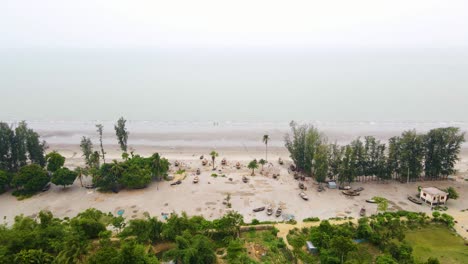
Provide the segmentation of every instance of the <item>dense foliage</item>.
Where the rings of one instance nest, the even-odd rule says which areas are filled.
[[[185,213],[180,216],[173,214],[165,222],[161,222],[157,218],[148,216],[144,219],[136,219],[130,220],[120,233],[112,235],[110,227],[114,225],[120,217],[115,217],[110,214],[105,214],[95,209],[89,209],[70,219],[57,219],[49,212],[41,211],[36,219],[22,216],[17,216],[13,225],[9,227],[4,225],[0,226],[0,263],[114,263],[118,264],[131,263],[160,263],[154,252],[148,245],[156,245],[160,243],[169,243],[173,245],[161,257],[166,260],[174,260],[178,263],[216,263],[215,248],[226,246],[237,237],[238,226],[243,223],[242,216],[236,213],[230,213],[221,218],[214,221],[209,221],[200,216],[188,217]]]
[[[36,164],[32,164],[21,167],[20,171],[14,175],[12,180],[11,185],[17,189],[16,193],[23,195],[28,195],[36,193],[42,190],[42,188],[51,180],[46,170]]]
[[[439,215],[431,221],[424,213],[416,213],[401,211],[394,213],[387,213],[375,215],[369,218],[360,218],[357,225],[350,222],[339,225],[331,225],[329,221],[322,221],[319,226],[308,228],[292,230],[288,236],[289,243],[294,247],[294,251],[297,256],[305,261],[310,260],[310,262],[320,261],[320,263],[374,263],[404,263],[408,264],[416,262],[412,254],[413,250],[411,246],[405,239],[405,232],[415,228],[429,225],[433,222],[441,222],[450,227],[450,223],[445,221],[451,217],[447,215],[443,217]],[[303,254],[303,247],[306,241],[311,241],[318,250],[318,254],[316,259]],[[433,263],[438,260],[432,258],[426,263]],[[369,249],[373,249],[372,255]]]
[[[157,153],[147,158],[136,155],[122,162],[115,161],[112,163],[105,163],[94,173],[93,178],[94,185],[104,191],[117,191],[122,188],[136,189],[145,187],[154,179],[160,179],[166,175],[169,168],[169,163],[167,159],[160,157]]]
[[[15,172],[25,165],[32,163],[37,164],[43,167],[46,162],[44,154],[46,147],[45,141],[40,141],[38,134],[27,126],[26,122],[22,121],[15,128],[11,127],[6,123],[0,122],[0,170]]]
[[[315,127],[308,125],[300,125],[291,121],[291,134],[286,135],[285,144],[298,170],[310,176],[315,176],[320,183],[328,177],[342,183],[369,177],[382,180],[391,179],[398,179],[402,181],[411,181],[423,177],[427,179],[440,179],[454,173],[455,163],[458,162],[461,145],[465,140],[464,135],[458,128],[451,127],[432,129],[426,134],[419,134],[412,130],[403,132],[401,136],[389,138],[388,146],[371,136],[356,139],[346,146],[340,146],[336,144],[326,144],[326,139]]]

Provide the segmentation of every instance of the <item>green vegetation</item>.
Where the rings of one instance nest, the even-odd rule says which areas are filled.
[[[268,143],[270,139],[269,135],[265,134],[262,139],[263,143],[264,143],[266,148],[265,152],[266,154],[265,161],[268,161]]]
[[[432,225],[412,230],[409,230],[405,233],[407,242],[413,247],[413,253],[414,257],[417,262],[423,262],[429,258],[437,258],[442,263],[452,264],[453,263],[468,263],[468,253],[466,247],[462,238],[457,235],[452,231],[448,230],[445,226],[439,225]]]
[[[100,147],[101,151],[101,156],[104,164],[105,162],[106,164],[105,157],[106,152],[104,151],[103,142],[103,125],[101,124],[96,124],[97,131],[99,136]]]
[[[124,153],[127,153],[128,144],[127,143],[129,133],[126,128],[126,120],[122,117],[118,119],[117,124],[115,124],[114,128],[116,133],[117,139],[121,149]]]
[[[15,174],[10,184],[17,189],[13,193],[14,195],[19,196],[27,196],[32,195],[42,190],[44,186],[48,183],[50,179],[47,173],[47,171],[40,166],[36,164],[29,164],[31,165],[26,165],[21,168],[18,173]]]
[[[44,155],[46,146],[45,142],[39,140],[39,136],[35,131],[27,127],[26,122],[22,121],[14,128],[6,123],[0,121],[0,170],[15,173],[22,167],[28,164],[37,164],[42,167],[47,163]]]
[[[453,225],[444,219],[452,218],[448,216],[435,215],[436,219],[432,220],[423,213],[400,211],[395,213],[386,212],[382,214],[374,215],[369,218],[360,218],[357,225],[350,222],[339,225],[332,225],[326,220],[321,222],[319,226],[308,228],[291,230],[287,237],[289,243],[293,248],[293,252],[296,257],[307,263],[354,263],[401,263],[437,263],[438,259],[444,263],[465,263],[468,256],[465,251],[462,238],[454,239],[454,234],[449,228]],[[306,241],[311,241],[318,250],[318,255],[309,255],[304,248]],[[455,240],[447,244],[447,248],[453,246],[454,253],[450,257],[456,256],[457,262],[446,262],[450,250],[445,250],[444,240]],[[439,246],[438,231],[443,239],[441,249],[435,249]],[[430,241],[418,241],[418,239],[425,240],[424,236],[420,236],[419,231],[425,234]],[[424,254],[425,249],[435,254]],[[437,230],[434,236],[432,230]]]
[[[214,150],[210,152],[210,155],[212,159],[213,171],[215,168],[215,160],[217,156],[218,158],[219,154],[215,151]]]
[[[47,171],[53,173],[64,166],[65,161],[65,157],[62,156],[62,155],[55,151],[48,153],[45,157],[47,164]]]
[[[266,160],[262,159],[260,159],[258,163],[262,166],[261,169],[263,172],[263,168],[266,163],[267,163]]]
[[[159,154],[155,153],[150,157],[146,158],[136,155],[124,161],[120,162],[115,161],[112,163],[103,164],[99,169],[93,171],[93,184],[102,191],[112,191],[116,192],[122,188],[135,189],[144,188],[154,179],[161,179],[167,174],[169,167],[168,159],[160,158]]]
[[[67,168],[60,168],[53,173],[51,180],[51,182],[57,185],[61,185],[65,188],[68,185],[72,185],[77,177],[77,173],[74,171],[72,171]]]
[[[145,213],[145,218],[127,220],[121,216],[116,217],[91,208],[70,219],[62,219],[54,218],[51,212],[41,211],[35,219],[18,215],[11,226],[0,225],[0,263],[90,263],[94,264],[109,263],[160,263],[160,261],[173,261],[184,264],[199,263],[250,263],[295,263],[299,259],[306,263],[407,263],[466,263],[468,258],[462,238],[458,237],[443,224],[433,222],[423,213],[402,212],[378,214],[370,218],[361,218],[357,225],[348,222],[340,225],[332,225],[326,220],[321,222],[319,226],[291,230],[287,237],[288,243],[293,248],[291,252],[283,239],[276,237],[279,231],[275,228],[268,230],[256,230],[253,225],[249,231],[241,233],[240,226],[244,224],[242,216],[235,212],[230,212],[221,218],[210,221],[200,216],[188,217],[184,212],[180,215],[172,214],[164,222]],[[312,241],[318,250],[318,254],[311,254],[305,250],[305,241]],[[161,251],[156,249],[160,246],[165,249]]]
[[[258,169],[258,164],[256,160],[251,160],[253,161],[250,161],[247,167],[252,170],[252,174],[250,175],[254,176],[255,174],[255,169]]]
[[[290,156],[298,170],[308,176],[314,176],[320,183],[328,177],[337,180],[340,184],[370,177],[379,180],[397,179],[403,182],[416,180],[423,176],[430,179],[442,179],[455,172],[455,163],[458,162],[461,145],[465,140],[464,135],[458,128],[451,127],[432,129],[426,134],[419,134],[414,130],[405,131],[400,136],[389,138],[388,146],[370,135],[363,138],[358,138],[345,146],[340,146],[336,144],[326,144],[326,138],[315,127],[308,125],[299,125],[293,121],[290,124],[292,132],[285,137],[285,145],[289,152]]]
[[[452,199],[455,200],[459,198],[459,194],[458,193],[455,189],[456,188],[450,187],[449,187],[443,191],[447,192],[449,194],[448,197],[448,199]]]

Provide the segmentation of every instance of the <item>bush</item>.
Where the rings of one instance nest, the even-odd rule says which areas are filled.
[[[303,219],[303,222],[318,222],[321,220],[317,217],[311,217]]]
[[[219,176],[215,173],[214,173],[210,175],[212,176],[210,177],[214,177],[215,178]]]
[[[20,194],[33,194],[38,192],[42,190],[44,186],[48,183],[50,179],[46,171],[37,164],[31,164],[22,167],[18,173],[12,178],[12,183],[15,187],[20,189],[21,191],[13,193]]]

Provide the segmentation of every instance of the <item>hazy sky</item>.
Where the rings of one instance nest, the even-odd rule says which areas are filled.
[[[466,107],[468,99],[468,0],[399,0],[387,1],[365,0],[343,1],[220,1],[116,1],[82,0],[78,1],[48,0],[37,1],[3,0],[0,5],[0,119],[113,119],[123,114],[131,119],[178,120],[284,120],[295,119],[328,120],[468,120]]]

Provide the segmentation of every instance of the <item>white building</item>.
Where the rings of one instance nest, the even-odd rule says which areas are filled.
[[[434,205],[445,204],[448,198],[448,193],[444,192],[437,188],[433,187],[429,187],[425,188],[422,188],[420,194],[420,198],[427,203],[431,204],[431,206]]]

